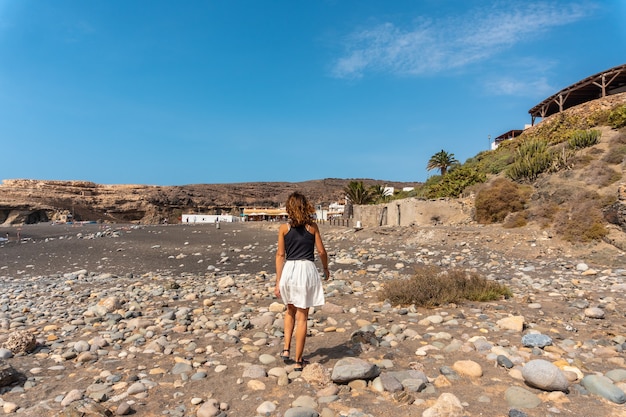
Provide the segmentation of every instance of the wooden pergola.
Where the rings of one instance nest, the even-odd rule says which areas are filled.
[[[604,97],[608,95],[626,92],[626,64],[624,64],[599,73],[595,74],[567,87],[555,94],[547,98],[529,110],[532,120],[533,126],[537,117],[544,118],[585,102]]]
[[[522,134],[523,130],[519,129],[515,129],[507,132],[495,138],[495,144],[497,145],[506,140],[514,139],[516,137]]]

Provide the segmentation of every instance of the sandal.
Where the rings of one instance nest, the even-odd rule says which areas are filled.
[[[289,355],[290,352],[289,349],[285,349],[281,352],[280,357],[284,362],[288,362],[290,360]],[[287,353],[286,355],[284,354]]]
[[[295,362],[296,365],[293,370],[296,372],[300,372],[303,371],[304,366],[310,363],[308,360],[302,359],[303,360],[299,362]]]

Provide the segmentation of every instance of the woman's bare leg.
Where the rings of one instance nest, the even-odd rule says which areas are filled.
[[[298,362],[303,362],[303,355],[307,332],[307,325],[309,309],[298,308],[295,315],[296,329],[296,338],[295,361]]]
[[[297,309],[293,304],[288,304],[286,313],[284,319],[284,350],[289,351],[290,349],[293,332],[295,324],[296,313]]]

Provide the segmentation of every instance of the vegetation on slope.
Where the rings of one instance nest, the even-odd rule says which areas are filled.
[[[626,153],[626,104],[616,104],[611,107],[589,102],[550,117],[523,132],[518,138],[501,143],[498,149],[482,152],[462,164],[451,165],[447,171],[441,170],[443,174],[431,177],[420,187],[409,193],[397,193],[394,198],[418,197],[423,198],[456,197],[475,194],[476,221],[483,223],[501,223],[506,227],[518,227],[533,222],[545,228],[550,227],[565,239],[576,243],[601,239],[608,233],[607,225],[616,220],[617,183],[621,180]],[[429,169],[435,168],[435,163],[429,163]]]

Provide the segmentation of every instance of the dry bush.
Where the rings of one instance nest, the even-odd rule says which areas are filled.
[[[594,156],[588,153],[576,153],[571,159],[572,166],[579,169],[587,166],[592,162],[595,160]]]
[[[594,147],[592,148],[587,149],[587,154],[595,158],[596,159],[600,156],[606,152],[604,150],[599,148]]]
[[[613,136],[609,143],[610,143],[611,146],[620,145],[626,145],[626,129],[622,128],[618,132],[615,136]]]
[[[577,192],[576,188],[568,187],[566,183],[553,186],[552,190],[543,192],[542,195],[545,200],[553,202],[558,205],[561,205],[571,200]],[[567,180],[567,178],[564,179]]]
[[[506,217],[502,225],[503,228],[516,228],[526,226],[528,222],[528,218],[529,214],[526,210],[517,212],[511,214]]]
[[[602,163],[597,162],[592,164],[581,174],[586,184],[601,187],[605,187],[619,181],[622,177],[621,173]]]
[[[381,300],[387,300],[394,305],[414,305],[422,307],[433,307],[453,303],[459,303],[465,300],[474,301],[490,301],[512,297],[512,292],[507,287],[496,282],[488,280],[473,272],[469,272],[459,269],[445,270],[439,267],[423,265],[416,268],[415,273],[410,279],[394,279],[385,284],[378,295]]]
[[[611,148],[609,152],[606,153],[602,159],[602,161],[608,164],[621,164],[624,160],[626,156],[626,145],[620,145]]]
[[[609,164],[619,164],[623,163],[626,157],[626,129],[620,129],[617,134],[613,136],[609,142],[609,148],[608,150],[602,159],[602,162]]]
[[[491,183],[482,188],[475,197],[475,206],[476,220],[480,223],[487,224],[501,222],[511,213],[517,212],[523,210],[528,199],[532,189],[526,186],[522,186],[504,178],[497,178]]]
[[[587,242],[600,240],[609,233],[605,226],[605,220],[601,208],[601,201],[600,196],[595,193],[579,193],[578,198],[574,198],[569,202],[562,209],[557,215],[555,221],[555,229],[558,234],[562,236],[564,240],[571,242]]]
[[[538,204],[533,204],[533,207],[529,211],[529,219],[535,222],[542,228],[546,228],[550,226],[553,222],[556,216],[559,211],[559,205],[552,201],[543,201]]]

